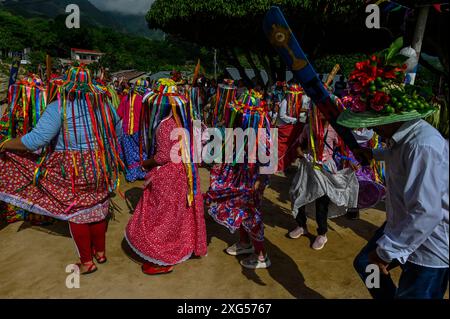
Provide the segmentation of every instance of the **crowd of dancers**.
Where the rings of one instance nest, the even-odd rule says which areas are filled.
[[[128,182],[144,180],[143,193],[126,227],[124,237],[131,249],[143,259],[142,272],[151,275],[168,273],[192,256],[206,256],[207,250],[205,211],[218,223],[240,236],[225,252],[230,255],[249,255],[239,263],[250,270],[271,267],[269,253],[264,246],[263,195],[274,173],[289,182],[293,216],[298,225],[287,234],[294,240],[308,233],[307,215],[315,215],[317,235],[312,246],[315,250],[323,249],[327,242],[327,219],[346,214],[351,218],[358,218],[359,210],[375,206],[382,199],[386,200],[387,220],[355,259],[355,268],[363,280],[367,277],[366,266],[375,263],[382,271],[381,287],[368,289],[375,298],[443,298],[448,282],[448,142],[432,127],[421,119],[432,113],[432,109],[391,114],[375,107],[361,109],[361,100],[354,90],[361,82],[355,71],[350,78],[349,89],[334,96],[335,106],[340,112],[339,125],[351,128],[360,148],[351,151],[296,81],[278,82],[267,90],[257,83],[248,88],[225,78],[217,85],[200,75],[186,81],[177,71],[168,78],[153,82],[143,78],[132,84],[123,84],[115,79],[109,84],[102,79],[93,79],[87,67],[80,65],[69,69],[64,75],[44,84],[38,77],[31,75],[10,86],[7,111],[0,122],[0,219],[12,222],[20,219],[40,223],[56,220],[67,221],[80,258],[79,268],[82,275],[98,271],[97,265],[107,261],[105,244],[111,192],[120,192],[121,172]],[[242,154],[244,161],[224,161],[224,152],[206,151],[213,160],[199,163],[195,160],[195,121],[205,128],[214,128],[226,143],[228,128],[265,132],[255,144],[248,137],[233,152],[234,160]],[[257,148],[278,159],[272,172],[265,161],[250,161],[250,154]],[[210,171],[210,184],[207,193],[201,193],[198,165]],[[404,272],[397,287],[389,277],[389,268],[399,264]],[[292,181],[286,177],[289,170],[296,170]],[[200,141],[204,147],[212,137],[208,136]],[[173,132],[181,128],[185,133],[174,136]]]

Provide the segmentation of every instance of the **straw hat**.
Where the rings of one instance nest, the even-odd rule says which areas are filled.
[[[346,109],[339,117],[337,122],[343,126],[351,128],[358,128],[373,127],[427,117],[437,110],[430,102],[432,97],[430,93],[420,87],[404,84],[406,76],[406,67],[404,63],[407,58],[399,53],[404,41],[400,37],[389,48],[378,53],[363,61],[357,63],[354,71],[349,76],[349,95],[343,98],[342,101]]]

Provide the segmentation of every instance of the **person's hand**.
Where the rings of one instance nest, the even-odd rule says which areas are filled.
[[[368,148],[361,148],[363,147],[352,150],[352,152],[355,157],[361,164],[365,166],[369,164],[373,159],[373,154],[372,149]]]
[[[384,275],[389,275],[389,273],[388,268],[389,264],[379,257],[375,249],[373,251],[369,253],[369,263],[377,265]]]

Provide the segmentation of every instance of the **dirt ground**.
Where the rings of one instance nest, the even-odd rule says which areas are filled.
[[[81,288],[69,290],[66,286],[66,266],[76,261],[76,251],[68,230],[67,223],[60,222],[48,227],[34,227],[27,223],[18,223],[0,227],[0,298],[192,298],[371,298],[352,266],[353,259],[385,218],[383,210],[371,209],[362,212],[360,220],[352,221],[342,217],[330,221],[329,242],[322,251],[315,251],[310,248],[312,238],[290,239],[285,235],[296,224],[289,211],[290,206],[288,194],[290,178],[272,176],[271,187],[266,190],[263,210],[266,227],[266,244],[272,263],[270,269],[253,271],[242,269],[237,258],[226,255],[223,250],[238,238],[207,216],[208,254],[205,258],[194,258],[176,267],[173,273],[160,276],[146,276],[140,270],[140,263],[130,252],[123,239],[124,228],[141,193],[141,183],[122,184],[127,201],[118,196],[112,200],[117,209],[107,231],[107,254],[110,261],[100,266],[96,273],[81,277]],[[202,186],[203,192],[207,189],[209,181],[208,170],[201,169]],[[311,231],[315,233],[314,221],[309,221]],[[398,278],[398,271],[394,271],[394,277]]]

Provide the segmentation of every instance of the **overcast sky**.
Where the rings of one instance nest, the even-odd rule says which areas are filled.
[[[98,8],[102,10],[123,12],[129,14],[140,14],[145,15],[149,9],[154,0],[88,0],[92,3]]]

